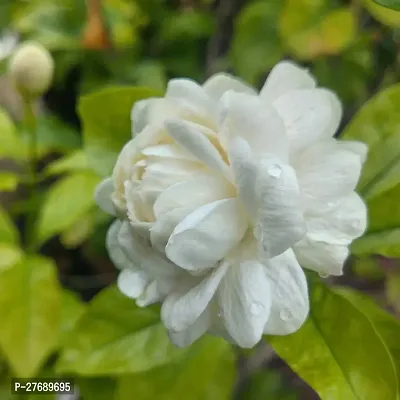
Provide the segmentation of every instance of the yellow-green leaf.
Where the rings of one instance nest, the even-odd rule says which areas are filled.
[[[45,169],[44,174],[46,176],[56,175],[79,170],[84,170],[88,169],[88,165],[86,155],[83,150],[79,149],[57,160],[50,163]]]
[[[70,291],[64,289],[61,294],[62,298],[62,307],[61,330],[61,344],[68,340],[69,333],[73,331],[77,323],[84,313],[86,309],[85,304],[79,299],[78,295]]]
[[[11,218],[7,212],[0,206],[0,242],[2,242],[14,244],[18,244],[19,240],[19,233]]]
[[[7,358],[16,376],[21,377],[31,377],[35,375],[51,352],[56,348],[59,336],[60,306],[60,292],[55,265],[51,260],[43,257],[35,256],[29,257],[27,256],[12,267],[0,272],[0,313],[1,317],[0,344],[3,353]]]
[[[74,173],[56,182],[49,190],[39,215],[39,220],[37,224],[37,240],[40,244],[50,238],[50,237],[68,229],[72,226],[94,206],[94,191],[100,179],[97,175],[92,172],[86,171]]]
[[[310,299],[311,311],[308,319],[301,329],[292,335],[280,337],[270,337],[268,340],[280,357],[325,400],[337,399],[356,400],[395,400],[397,395],[397,380],[395,368],[391,356],[382,340],[367,317],[350,302],[315,279],[311,282]]]
[[[235,359],[232,346],[223,340],[207,336],[201,339],[185,351],[185,355],[177,362],[146,372],[124,377],[120,379],[118,395],[115,400],[129,400],[134,392],[135,400],[174,400],[178,399],[193,400],[203,399],[208,400],[227,400],[232,398],[235,374]]]
[[[18,160],[24,159],[25,151],[25,146],[22,141],[19,137],[17,133],[16,129],[10,118],[5,111],[0,108],[0,156],[3,157],[12,158]]]
[[[111,87],[82,97],[78,106],[79,114],[82,120],[85,149],[88,159],[89,167],[93,169],[102,176],[106,176],[110,174],[117,158],[122,148],[132,137],[130,116],[132,107],[135,102],[142,99],[159,95],[159,93],[151,89],[135,87]]]
[[[11,192],[15,191],[19,183],[20,177],[18,174],[11,172],[0,172],[0,192]]]
[[[114,285],[103,291],[93,299],[85,313],[69,336],[58,362],[58,371],[65,373],[75,373],[85,376],[95,376],[118,375],[143,372],[167,364],[181,355],[184,350],[176,348],[170,341],[164,327],[159,321],[159,312],[151,308],[140,308],[136,306],[134,301],[122,295]]]
[[[382,23],[391,27],[394,28],[400,27],[400,11],[396,11],[382,6],[378,4],[373,0],[363,0],[364,4],[371,15],[376,19]]]
[[[328,2],[324,0],[288,0],[285,4],[280,23],[280,30],[281,36],[289,50],[297,57],[301,59],[308,60],[312,59],[320,55],[330,55],[339,53],[352,43],[356,36],[356,25],[353,14],[349,8],[340,8],[332,10]]]

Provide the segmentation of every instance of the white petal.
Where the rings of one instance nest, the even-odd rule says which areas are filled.
[[[307,229],[307,237],[316,242],[323,242],[329,244],[348,245],[356,238],[362,235],[366,229],[367,221],[367,210],[365,205],[361,198],[354,192],[342,201],[332,210],[321,215],[311,215],[306,219]]]
[[[250,260],[231,265],[220,285],[218,290],[218,294],[221,310],[221,317],[229,334],[239,346],[246,348],[250,348],[259,342],[262,337],[263,331],[270,315],[271,301],[271,290],[268,279],[266,278],[263,265],[254,260]]]
[[[206,93],[212,98],[218,101],[222,96],[225,93],[229,90],[246,93],[250,94],[257,95],[256,91],[240,79],[225,73],[219,73],[212,76],[203,84],[203,88]]]
[[[124,269],[132,266],[132,262],[127,256],[123,250],[118,238],[122,226],[122,222],[119,220],[117,220],[112,223],[107,232],[106,239],[106,246],[108,253],[110,259],[116,268],[120,269]]]
[[[126,296],[135,299],[141,296],[146,287],[149,282],[148,276],[142,271],[136,271],[128,269],[124,269],[119,273],[117,281],[117,285],[120,291]]]
[[[223,113],[222,120],[222,134],[228,137],[222,141],[224,142],[229,144],[229,136],[241,136],[248,142],[255,156],[258,157],[265,153],[271,153],[277,155],[285,161],[288,156],[288,142],[283,121],[273,106],[267,106],[261,102],[258,97],[246,94],[229,91],[223,97],[222,101],[226,108]]]
[[[260,250],[262,257],[274,257],[284,252],[303,237],[305,233],[305,223],[301,207],[301,199],[295,171],[288,165],[284,164],[278,159],[272,156],[269,157],[265,156],[261,163],[260,170],[260,174],[257,180],[257,188],[260,204],[255,232],[260,244]]]
[[[288,335],[298,330],[306,319],[309,311],[309,301],[306,277],[291,249],[281,255],[265,262],[265,273],[270,283],[271,289],[272,304],[270,317],[264,329],[264,333],[276,335]]]
[[[138,307],[147,307],[147,306],[158,302],[164,298],[164,296],[160,293],[157,282],[155,280],[150,283],[147,286],[137,299],[136,303]]]
[[[161,311],[161,317],[163,322],[169,331],[175,332],[179,332],[188,328],[197,320],[204,311],[214,295],[220,283],[228,268],[228,264],[224,263],[218,267],[212,270],[209,274],[204,277],[188,277],[187,281],[182,281],[177,291],[173,292],[164,300]]]
[[[238,193],[238,197],[242,202],[248,214],[253,220],[257,217],[258,201],[256,190],[256,184],[258,171],[258,167],[254,161],[253,154],[250,147],[246,141],[240,137],[236,136],[231,138],[229,145],[229,157],[230,163],[233,173],[235,183]]]
[[[360,160],[362,164],[366,161],[367,156],[368,152],[368,148],[367,145],[361,142],[355,141],[349,141],[345,140],[347,141],[338,141],[338,144],[343,147],[348,149],[349,150],[354,152],[360,156]]]
[[[203,133],[200,126],[194,123],[176,120],[166,121],[165,126],[169,134],[182,146],[211,169],[222,173],[229,176],[229,169],[216,148],[212,144],[210,141]]]
[[[318,140],[329,138],[333,136],[339,126],[342,115],[341,105],[336,95],[331,91],[324,89],[313,89],[311,90],[296,90],[280,97],[273,103],[284,122],[287,134],[289,138],[291,154],[296,154],[312,145]]]
[[[203,206],[187,216],[175,229],[170,238],[166,247],[166,255],[170,260],[184,269],[191,271],[203,271],[214,266],[220,260],[241,241],[247,229],[247,219],[245,214],[240,205],[236,199],[224,199]]]
[[[195,206],[199,207],[206,204],[225,198],[234,197],[234,188],[226,180],[210,175],[199,175],[190,180],[184,181],[171,186],[160,195],[154,205],[154,213],[157,219],[163,214],[177,208],[191,206]]]
[[[176,101],[163,98],[149,98],[136,102],[133,107],[131,112],[132,132],[133,137],[134,136],[144,132],[142,131],[150,124],[157,126],[163,123],[166,118],[177,118],[184,113],[183,108]]]
[[[168,84],[165,97],[168,99],[173,99],[181,101],[185,104],[187,104],[202,116],[206,117],[209,116],[212,120],[215,113],[214,104],[201,86],[195,81],[188,79],[171,79]]]
[[[303,206],[305,211],[324,213],[333,207],[337,201],[351,194],[357,183],[361,170],[361,158],[359,154],[341,145],[334,139],[322,142],[316,144],[303,153],[296,166],[296,171],[303,200]]]
[[[335,245],[312,241],[306,238],[302,240],[293,247],[298,261],[302,267],[318,272],[322,276],[326,276],[330,275],[339,276],[343,274],[343,266],[349,254],[348,246],[342,245]]]
[[[312,89],[316,87],[316,82],[312,75],[308,71],[307,69],[300,67],[294,63],[289,61],[282,61],[275,66],[271,71],[263,87],[260,92],[260,96],[263,101],[267,103],[275,100],[282,95],[298,89]]]
[[[112,195],[115,189],[113,181],[111,178],[107,178],[100,183],[97,187],[95,193],[95,200],[98,206],[105,212],[110,215],[115,216],[116,212],[114,205],[112,201]]]
[[[141,153],[149,157],[159,157],[166,158],[179,159],[191,161],[197,161],[197,159],[192,155],[184,149],[173,144],[158,144],[160,145],[149,146],[142,150]]]
[[[185,347],[189,346],[201,337],[208,330],[209,324],[209,311],[207,307],[205,310],[194,323],[184,330],[179,332],[169,332],[169,336],[171,340],[176,346],[181,347]]]
[[[196,210],[197,206],[191,206],[176,208],[164,213],[158,217],[151,230],[150,237],[152,246],[161,252],[165,254],[165,248],[172,233],[178,224],[191,213]]]
[[[118,237],[119,243],[126,256],[136,268],[143,270],[154,279],[167,280],[174,280],[179,276],[180,270],[178,267],[169,262],[151,247],[150,244],[141,237],[133,232],[129,222],[123,221]]]

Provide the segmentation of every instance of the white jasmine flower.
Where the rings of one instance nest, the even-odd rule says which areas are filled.
[[[5,59],[9,56],[11,55],[18,43],[19,37],[18,39],[18,34],[9,30],[8,30],[4,32],[0,38],[0,61],[4,60]]]
[[[308,316],[309,304],[306,278],[300,265],[326,275],[340,275],[351,241],[362,234],[366,225],[366,207],[354,191],[366,153],[366,148],[362,143],[336,141],[333,137],[341,118],[341,106],[336,96],[328,90],[319,88],[310,73],[289,62],[282,62],[274,68],[259,94],[239,80],[225,74],[214,75],[202,86],[188,79],[175,79],[170,81],[164,98],[143,100],[135,104],[132,111],[133,138],[122,150],[111,177],[100,184],[96,194],[97,203],[107,212],[118,217],[109,230],[107,244],[110,257],[121,272],[118,279],[119,289],[142,306],[162,301],[161,317],[175,344],[187,346],[206,332],[222,336],[241,347],[252,347],[266,334],[285,335],[297,331]]]

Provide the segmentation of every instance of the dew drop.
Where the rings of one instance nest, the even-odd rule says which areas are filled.
[[[267,170],[267,171],[269,175],[275,178],[277,178],[281,175],[282,169],[282,167],[281,166],[277,164],[272,164],[274,165],[269,166]]]
[[[292,316],[291,312],[288,310],[282,310],[280,313],[280,318],[284,321],[288,321]]]
[[[255,302],[253,302],[250,306],[250,313],[255,316],[259,315],[262,311],[264,308],[264,307],[261,303]]]
[[[319,273],[318,275],[322,278],[324,279],[329,277],[329,274],[327,273]]]

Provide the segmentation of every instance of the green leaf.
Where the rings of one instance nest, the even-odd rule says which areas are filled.
[[[117,400],[126,400],[131,399],[134,392],[135,400],[151,400],[155,399],[168,400],[184,399],[189,400],[226,400],[231,399],[235,375],[235,359],[231,345],[220,339],[207,336],[193,344],[177,362],[146,372],[121,378]]]
[[[11,172],[0,172],[0,192],[11,192],[15,191],[18,185],[20,180],[20,176],[18,174]]]
[[[232,45],[230,56],[235,72],[248,82],[254,85],[258,85],[259,81],[266,73],[270,69],[283,57],[283,48],[277,30],[275,22],[280,16],[284,2],[257,2],[249,4],[243,8],[235,21]]]
[[[308,319],[301,329],[292,335],[280,337],[270,337],[268,340],[280,357],[284,359],[294,371],[314,389],[322,399],[371,400],[396,400],[397,386],[397,380],[394,366],[391,358],[383,342],[368,319],[346,299],[337,294],[314,278],[310,288],[310,301],[311,311]]]
[[[107,377],[101,378],[87,378],[78,377],[77,383],[80,392],[84,400],[114,400],[117,384],[116,379],[108,378]],[[131,400],[132,396],[133,391],[131,394]]]
[[[89,169],[88,168],[88,164],[86,155],[83,150],[79,149],[47,165],[47,166],[44,172],[44,176],[48,176],[57,175],[69,172],[85,170]]]
[[[36,256],[28,257],[28,256],[12,267],[0,272],[0,313],[2,320],[2,325],[0,331],[0,344],[3,353],[7,358],[16,376],[21,377],[32,377],[38,372],[42,364],[57,345],[59,334],[60,302],[60,292],[55,265],[51,260],[43,257]]]
[[[369,226],[367,234],[353,243],[352,250],[356,255],[365,255],[377,253],[388,256],[395,256],[400,254],[400,210],[398,206],[400,197],[400,116],[397,109],[400,102],[400,83],[379,93],[366,103],[353,119],[344,132],[342,138],[361,141],[368,145],[369,151],[367,160],[364,166],[358,187],[360,192],[367,201]]]
[[[19,233],[11,218],[7,212],[0,206],[0,242],[15,244],[19,244]]]
[[[0,108],[0,156],[20,160],[24,159],[26,152],[25,146],[21,140],[18,136],[17,131],[9,116],[4,110]]]
[[[1,243],[0,241],[0,272],[1,272],[11,267],[18,262],[21,258],[23,254],[21,249],[13,244],[7,243]]]
[[[390,27],[395,28],[400,27],[400,12],[384,7],[380,5],[374,0],[362,0],[371,15],[375,18],[380,22]],[[391,0],[386,0],[387,2]],[[382,1],[384,0],[379,0]]]
[[[84,145],[90,167],[102,176],[106,176],[110,174],[118,155],[122,148],[131,138],[131,126],[130,115],[133,104],[138,100],[159,95],[159,93],[151,89],[134,87],[111,87],[101,91],[85,96],[80,99],[78,110],[83,124]]]
[[[397,270],[389,273],[386,280],[385,285],[385,292],[389,303],[397,313],[400,313],[400,272]]]
[[[369,319],[389,350],[396,368],[398,377],[400,376],[400,343],[399,339],[400,335],[400,321],[379,307],[372,299],[360,292],[347,288],[336,288],[336,290],[340,295],[344,297],[349,301]],[[393,396],[394,399],[399,397]]]
[[[355,258],[351,265],[351,269],[355,275],[361,278],[366,280],[375,282],[383,279],[385,275],[383,270],[375,257],[364,257],[360,258]]]
[[[182,350],[172,345],[163,326],[159,321],[159,313],[150,308],[138,308],[133,300],[122,295],[116,287],[112,286],[104,290],[92,300],[86,313],[80,320],[75,329],[70,333],[69,338],[61,354],[58,364],[58,370],[63,373],[75,373],[85,376],[99,376],[127,374],[147,371],[153,368],[167,364],[182,354]]]
[[[84,215],[78,220],[70,227],[66,230],[61,233],[60,237],[60,241],[66,249],[71,249],[75,248],[79,246],[88,239],[93,230],[94,226],[93,216],[89,213]]]
[[[394,9],[392,10],[400,11],[400,0],[374,0],[376,3],[387,8]]]
[[[64,289],[61,294],[62,298],[62,304],[61,327],[61,342],[64,343],[68,340],[68,337],[75,327],[77,323],[84,313],[86,308],[85,304],[79,299],[78,295],[70,291]]]
[[[298,58],[306,60],[310,60],[321,55],[331,55],[339,53],[352,43],[356,36],[356,25],[353,13],[349,8],[338,8],[331,11],[331,7],[328,1],[322,0],[288,0],[285,4],[280,23],[280,28],[281,36],[289,50]]]
[[[48,192],[39,216],[39,220],[37,224],[37,242],[42,243],[51,237],[69,228],[73,225],[94,206],[94,191],[100,179],[95,173],[88,172],[76,172],[60,180],[53,185]]]
[[[282,376],[277,372],[271,369],[258,371],[251,376],[242,389],[240,395],[240,400],[296,400],[298,397],[293,388],[288,388]]]

